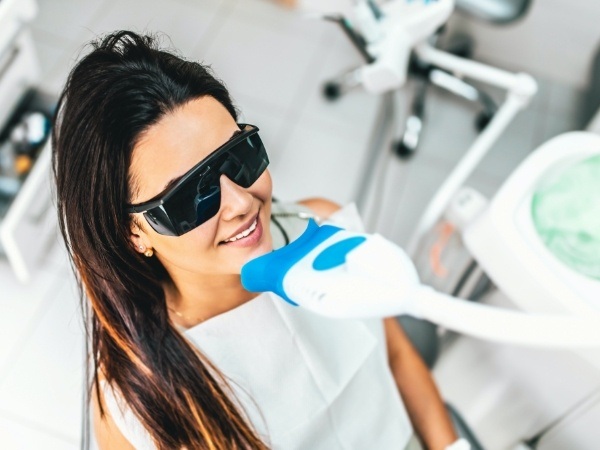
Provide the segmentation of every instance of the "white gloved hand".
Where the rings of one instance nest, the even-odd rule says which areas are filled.
[[[470,444],[466,439],[462,438],[461,438],[456,441],[450,445],[445,448],[445,450],[471,450],[471,448]]]

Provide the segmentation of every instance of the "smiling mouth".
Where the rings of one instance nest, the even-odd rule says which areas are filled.
[[[225,243],[234,242],[238,240],[242,239],[248,236],[254,232],[257,226],[258,222],[258,216],[257,216],[249,227],[235,236],[225,240],[221,242]]]

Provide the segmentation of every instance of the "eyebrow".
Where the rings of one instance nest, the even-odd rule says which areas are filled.
[[[163,192],[171,186],[180,180],[185,174],[185,173],[182,175],[177,177],[170,180],[164,187],[162,192]],[[227,141],[228,142],[244,131],[240,129],[237,130],[235,130]]]

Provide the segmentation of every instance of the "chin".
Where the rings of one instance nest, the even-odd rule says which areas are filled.
[[[271,252],[273,248],[271,237],[270,234],[267,239],[264,239],[259,246],[255,248],[250,252],[244,255],[234,269],[234,273],[239,274],[241,273],[241,269],[245,264],[251,260],[259,257]]]
[[[253,259],[273,251],[273,247],[271,235],[270,234],[263,236],[263,241],[257,248],[253,249],[249,256],[244,262],[244,264],[252,259]]]

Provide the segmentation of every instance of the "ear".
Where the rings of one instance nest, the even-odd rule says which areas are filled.
[[[130,234],[129,236],[130,242],[135,250],[136,251],[142,254],[144,254],[147,250],[152,248],[146,232],[145,231],[142,224],[139,223],[137,218],[133,217],[130,222]]]

